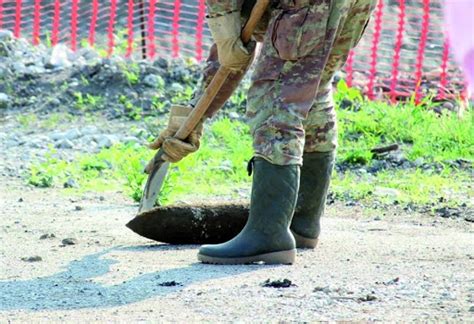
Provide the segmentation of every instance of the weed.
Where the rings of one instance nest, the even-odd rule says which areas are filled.
[[[137,63],[132,62],[125,64],[121,64],[121,70],[126,79],[129,84],[130,85],[134,85],[138,83],[140,79],[140,69]]]
[[[96,110],[97,109],[103,104],[103,98],[99,96],[95,96],[90,94],[86,94],[84,95],[80,92],[75,92],[74,95],[76,102],[75,104],[76,108],[82,111]]]
[[[29,114],[23,114],[19,115],[16,117],[21,126],[25,128],[28,128],[37,123],[38,119],[37,116],[31,113],[27,113]]]

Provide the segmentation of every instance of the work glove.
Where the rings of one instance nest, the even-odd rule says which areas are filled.
[[[181,126],[186,120],[192,109],[191,107],[177,105],[171,107],[169,122],[167,128],[161,132],[157,138],[147,146],[151,149],[156,150],[161,148],[164,151],[163,160],[175,163],[179,161],[188,155],[198,150],[200,146],[200,141],[203,131],[203,124],[201,120],[195,128],[185,140],[180,140],[174,137],[174,136]],[[153,166],[149,164],[145,169],[145,171],[152,171],[148,169]]]
[[[245,47],[241,40],[241,31],[242,29],[240,12],[238,11],[215,17],[210,17],[207,19],[210,30],[217,48],[219,64],[234,71],[245,71],[252,61],[255,42],[251,42]]]

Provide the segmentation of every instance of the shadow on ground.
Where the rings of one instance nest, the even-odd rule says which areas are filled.
[[[177,249],[182,250],[188,247],[176,247],[165,245],[144,245],[140,246],[125,247],[117,246],[94,254],[88,255],[79,260],[70,262],[66,270],[50,276],[26,280],[0,281],[0,311],[11,310],[63,310],[118,306],[133,303],[179,291],[188,285],[214,279],[223,278],[257,270],[262,267],[258,265],[240,266],[215,266],[196,263],[183,267],[142,274],[122,283],[114,285],[103,285],[92,280],[110,272],[110,267],[119,262],[109,257],[105,257],[108,253],[117,251],[158,253],[162,251]],[[173,281],[180,283],[173,286]],[[159,285],[165,283],[165,286]]]

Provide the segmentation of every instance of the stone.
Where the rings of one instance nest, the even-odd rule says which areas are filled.
[[[143,80],[143,84],[151,88],[156,88],[163,87],[165,83],[163,79],[160,76],[152,74],[148,74]]]
[[[84,135],[94,135],[100,133],[99,129],[95,126],[91,125],[87,126],[86,126],[82,128],[81,127],[80,133],[82,133]]]
[[[229,119],[233,120],[237,120],[240,119],[241,115],[236,112],[233,112],[233,111],[228,114]]]
[[[173,82],[169,88],[169,90],[176,93],[181,92],[185,91],[184,90],[184,88],[181,84],[174,82],[174,84]]]
[[[421,158],[418,158],[413,162],[414,166],[418,168],[419,167],[424,166],[422,165],[426,162],[425,161],[424,159],[420,157]]]
[[[97,147],[101,149],[105,148],[109,148],[113,146],[117,141],[115,137],[110,135],[99,135],[94,138],[97,144]]]
[[[74,140],[82,136],[81,132],[76,128],[75,128],[68,131],[64,134],[64,138],[68,140]]]
[[[53,68],[66,68],[71,66],[72,64],[70,60],[69,59],[69,55],[71,51],[65,44],[57,44],[53,49],[51,53],[51,55],[47,63],[46,67]]]
[[[0,29],[0,41],[2,41],[3,42],[12,40],[14,36],[13,34],[14,33],[9,30],[4,29]]]
[[[377,297],[375,295],[371,294],[368,294],[363,296],[359,298],[358,297],[358,301],[363,302],[368,302],[377,300]]]
[[[40,74],[45,73],[46,70],[43,67],[35,65],[31,65],[31,66],[26,67],[24,73],[27,76],[36,76]]]
[[[158,284],[158,285],[163,287],[167,287],[182,286],[182,284],[173,280],[174,281],[166,281]]]
[[[133,136],[127,136],[122,139],[122,142],[127,143],[139,143],[140,141],[139,139]]]
[[[267,280],[263,282],[262,286],[264,287],[277,288],[288,288],[296,286],[297,285],[293,284],[291,280],[284,278],[286,279],[278,280],[273,280],[267,279]]]
[[[50,233],[45,234],[41,235],[39,239],[42,240],[53,238],[57,237],[54,235],[56,234]]]
[[[76,181],[72,178],[69,178],[63,185],[64,188],[78,188],[79,186]]]
[[[56,141],[64,139],[64,137],[65,133],[63,132],[52,132],[54,133],[50,133],[48,136],[51,140]]]
[[[55,145],[55,148],[66,149],[72,149],[74,147],[73,143],[69,140],[67,139],[66,139],[58,141]]]
[[[9,104],[10,106],[11,101],[10,97],[6,94],[4,93],[0,93],[0,108],[8,108]]]
[[[25,257],[21,258],[22,261],[29,262],[37,262],[42,261],[42,257],[37,255],[35,256]]]
[[[24,63],[17,61],[16,61],[11,64],[11,71],[16,75],[22,75],[25,73],[26,69],[26,67]]]
[[[65,245],[74,245],[78,244],[78,243],[77,239],[73,238],[66,238],[62,240],[62,244]]]

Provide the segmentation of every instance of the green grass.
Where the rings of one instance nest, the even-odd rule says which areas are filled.
[[[218,195],[235,196],[238,189],[248,187],[249,179],[246,173],[246,162],[252,155],[251,145],[247,127],[239,123],[234,123],[227,119],[223,119],[214,123],[209,127],[200,150],[195,154],[177,164],[173,165],[166,181],[163,193],[160,197],[162,203],[173,202],[187,195],[207,196]],[[61,186],[69,178],[73,178],[80,186],[82,191],[123,190],[137,202],[141,196],[141,191],[147,176],[143,172],[144,165],[152,157],[153,152],[139,145],[117,145],[109,149],[105,149],[96,154],[80,154],[70,163],[56,157],[56,151],[51,148],[51,152],[43,162],[35,164],[31,167],[28,177],[28,183],[40,187]]]
[[[409,160],[414,160],[421,157],[427,162],[442,162],[460,158],[474,160],[474,113],[470,109],[461,120],[453,114],[436,115],[429,107],[415,107],[410,103],[393,106],[384,103],[364,101],[357,91],[346,89],[342,83],[335,102],[349,98],[359,109],[338,109],[340,149],[338,155],[338,162],[370,164],[373,157],[370,150],[376,146],[393,143],[401,143],[401,149]],[[168,204],[191,197],[198,198],[218,196],[239,197],[239,192],[250,187],[250,179],[246,172],[246,163],[252,155],[251,140],[247,126],[242,123],[223,118],[207,126],[200,150],[172,167],[160,197],[161,203]],[[472,171],[456,171],[446,165],[441,172],[424,171],[420,169],[398,170],[386,170],[373,175],[350,171],[333,175],[332,190],[337,197],[390,203],[396,200],[401,203],[431,204],[443,197],[447,205],[458,205],[474,195],[472,184]],[[30,184],[40,187],[61,186],[69,178],[74,178],[81,189],[66,189],[85,191],[123,191],[135,201],[139,200],[146,177],[142,169],[154,153],[141,145],[117,145],[96,154],[79,154],[71,163],[58,159],[53,148],[45,162],[33,164],[27,177]],[[396,197],[379,193],[388,187]],[[246,99],[239,94],[231,100],[240,102]],[[25,117],[26,124],[31,122]]]
[[[352,162],[368,163],[372,158],[371,148],[381,145],[394,143],[405,144],[403,149],[408,159],[413,160],[420,158],[430,161],[445,161],[459,158],[474,159],[474,113],[472,109],[466,112],[462,119],[452,113],[436,114],[432,109],[432,103],[425,106],[416,106],[410,103],[400,104],[393,106],[383,102],[376,102],[364,101],[352,95],[353,101],[360,105],[360,109],[338,109],[340,149],[338,153],[341,160]],[[339,102],[345,97],[339,95],[335,98]],[[344,89],[344,84],[340,83],[339,87]]]

